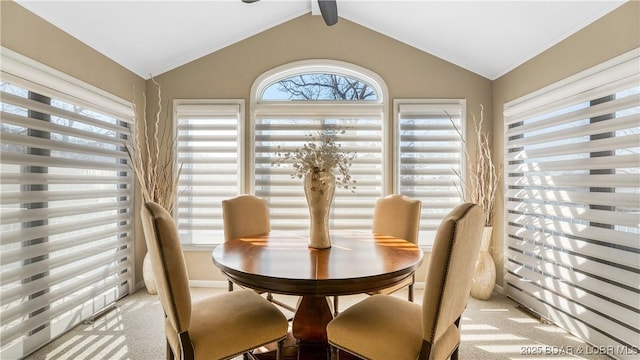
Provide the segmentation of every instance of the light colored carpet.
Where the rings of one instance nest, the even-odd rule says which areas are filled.
[[[497,292],[490,301],[470,300],[462,320],[462,343],[460,349],[460,359],[489,360],[510,359],[514,360],[549,359],[558,360],[573,359],[610,359],[604,355],[578,355],[577,352],[588,348],[585,343],[553,325],[545,324],[518,308],[517,304]],[[117,307],[91,324],[83,324],[28,357],[28,360],[159,360],[165,359],[165,343],[162,325],[163,313],[156,295],[151,295],[141,290],[119,301]],[[344,309],[362,299],[367,295],[360,296],[346,296],[340,298],[340,309]],[[192,288],[192,296],[197,297],[212,291],[223,292],[227,289],[209,288]],[[277,298],[291,304],[295,304],[297,297],[277,296]],[[415,296],[416,301],[421,301],[422,293],[421,289],[416,289]],[[406,298],[406,290],[393,295]]]

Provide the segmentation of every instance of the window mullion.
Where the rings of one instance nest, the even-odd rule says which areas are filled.
[[[34,191],[44,192],[48,190],[48,184],[25,184],[21,186],[21,191],[29,192]],[[48,168],[43,166],[24,165],[21,172],[30,173],[44,174],[48,173]],[[30,228],[48,225],[48,219],[40,219],[22,223],[22,228]],[[28,114],[30,118],[36,119],[50,123],[51,115],[29,110]],[[44,156],[49,157],[51,152],[47,149],[28,147],[26,152],[31,155]],[[21,204],[27,210],[47,208],[48,202],[30,202]],[[28,136],[46,139],[50,139],[50,133],[39,130],[30,129],[27,130]],[[49,104],[52,99],[33,92],[29,92],[29,99],[47,104]],[[40,256],[22,260],[24,266],[34,263],[46,260],[50,257],[48,253]],[[44,236],[20,245],[24,247],[48,243],[48,237]],[[49,275],[49,271],[45,271],[22,280],[23,284],[43,278]],[[28,318],[34,317],[50,309],[50,305],[46,305],[41,308],[29,313]],[[35,299],[49,292],[48,287],[35,293],[27,295],[30,300]],[[29,331],[29,335],[33,335],[50,324],[42,324],[38,327]]]
[[[615,119],[615,114],[612,113],[590,118],[590,123],[596,123]],[[590,155],[591,158],[615,156],[615,150],[608,150],[606,151],[591,152]],[[611,95],[590,101],[590,106],[595,106],[602,103],[615,100],[615,95]],[[603,139],[615,137],[615,132],[608,132],[589,136],[591,141]],[[592,169],[588,172],[592,175],[611,174],[615,174],[615,169]],[[615,193],[615,187],[600,187],[590,187],[589,191],[594,192]],[[611,211],[615,211],[615,206],[596,205],[592,204],[588,206],[590,209]],[[594,222],[591,222],[590,225],[605,228],[612,229],[615,227],[611,224],[606,224]]]

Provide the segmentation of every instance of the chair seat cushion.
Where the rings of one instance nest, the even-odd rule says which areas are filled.
[[[420,306],[397,297],[385,295],[374,295],[344,310],[341,314],[331,321],[327,327],[328,339],[330,344],[364,358],[371,359],[416,359],[422,344],[422,315]]]
[[[233,357],[260,346],[280,340],[286,336],[288,329],[288,323],[286,317],[272,304],[252,290],[238,290],[226,293],[209,296],[193,302],[192,307],[191,325],[189,329],[189,335],[194,347],[196,359],[224,359]],[[177,346],[177,337],[168,340],[174,349],[173,341]]]

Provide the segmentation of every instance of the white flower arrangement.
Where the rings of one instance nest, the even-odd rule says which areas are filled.
[[[336,185],[341,188],[354,192],[356,187],[356,180],[351,177],[350,170],[353,161],[356,157],[356,153],[342,151],[341,145],[336,143],[338,135],[344,134],[346,130],[338,128],[332,127],[317,132],[313,134],[307,134],[309,141],[302,146],[291,151],[282,150],[279,145],[275,154],[278,159],[272,162],[272,166],[279,166],[285,163],[293,163],[293,169],[291,177],[302,179],[305,175],[310,174],[317,177],[319,172],[337,173],[336,181]]]

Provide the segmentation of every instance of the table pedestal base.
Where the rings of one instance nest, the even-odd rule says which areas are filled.
[[[333,319],[333,312],[331,308],[332,304],[328,297],[307,295],[302,297],[297,307],[292,323],[291,331],[285,341],[284,350],[284,356],[285,360],[313,360],[330,359],[330,348],[328,344],[326,329],[327,324]],[[255,356],[260,360],[276,360],[275,343],[260,353],[256,352]],[[339,360],[354,360],[359,358],[344,352],[340,352]]]
[[[317,342],[326,344],[328,340],[327,341],[326,325],[333,319],[333,315],[330,303],[327,297],[323,296],[303,296],[299,304],[293,319],[292,330],[293,336],[302,342],[309,343]]]
[[[330,350],[327,343],[305,343],[297,340],[290,333],[286,341],[285,339],[284,352],[284,360],[330,360]],[[254,356],[260,360],[276,360],[276,356],[275,343],[260,351],[255,351]],[[359,360],[360,358],[342,351],[339,354],[339,360]]]

